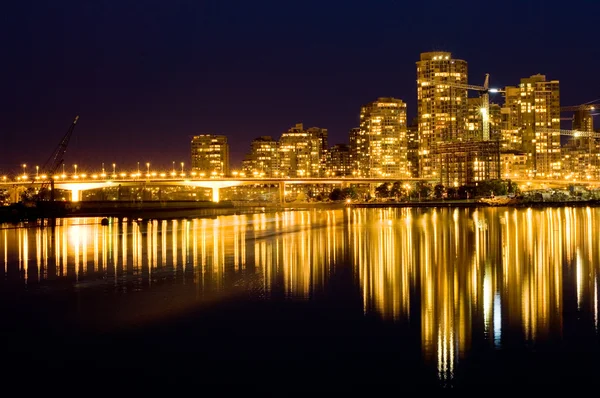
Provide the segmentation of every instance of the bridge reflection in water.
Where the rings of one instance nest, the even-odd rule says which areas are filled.
[[[338,270],[350,267],[361,292],[365,314],[392,322],[418,325],[422,353],[426,362],[435,365],[441,380],[452,378],[459,360],[467,356],[475,343],[501,350],[508,334],[532,342],[560,340],[563,332],[563,317],[571,311],[598,328],[598,268],[600,264],[600,250],[594,227],[600,224],[600,208],[529,209],[484,208],[479,209],[358,209],[297,211],[198,219],[118,223],[102,226],[98,218],[62,219],[54,226],[13,228],[7,225],[0,231],[0,252],[4,275],[0,286],[21,286],[29,290],[50,289],[66,280],[75,291],[101,290],[135,294],[139,291],[164,292],[164,286],[180,286],[185,295],[177,300],[165,296],[151,306],[137,306],[132,311],[140,318],[151,320],[203,300],[216,299],[226,294],[242,294],[263,299],[280,298],[318,301],[322,294],[336,294],[329,286]]]

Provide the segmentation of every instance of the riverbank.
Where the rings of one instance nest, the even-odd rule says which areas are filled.
[[[600,206],[600,200],[584,200],[562,201],[520,201],[516,200],[500,204],[486,203],[475,199],[469,200],[450,200],[432,201],[410,202],[356,202],[348,204],[346,206],[357,208],[386,208],[393,207],[410,208],[414,207],[421,208],[443,208],[447,207],[468,208],[497,207],[513,207],[517,208],[530,207],[580,207],[591,206],[593,207]]]
[[[241,203],[225,201],[218,203],[194,201],[182,201],[162,202],[158,201],[134,202],[99,202],[85,201],[73,203],[67,202],[47,202],[34,206],[26,206],[22,204],[0,207],[0,223],[11,222],[31,221],[40,219],[74,217],[99,217],[137,219],[162,219],[216,217],[223,215],[248,214],[286,210],[331,210],[349,207],[354,208],[463,208],[508,207],[520,208],[527,207],[565,207],[600,206],[600,200],[544,201],[522,201],[516,200],[500,204],[487,203],[474,199],[468,200],[442,200],[395,202],[391,201],[383,202],[348,202],[344,201],[328,202],[294,202],[282,204],[276,203],[261,203],[247,202]]]

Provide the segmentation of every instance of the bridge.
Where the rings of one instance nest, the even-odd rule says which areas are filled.
[[[343,178],[339,177],[329,178],[246,178],[159,178],[152,177],[148,178],[121,178],[101,179],[97,177],[87,178],[76,176],[68,176],[64,178],[56,178],[54,184],[55,189],[59,189],[69,191],[73,202],[81,200],[83,191],[117,186],[126,187],[145,185],[156,186],[182,186],[212,189],[212,202],[220,202],[219,189],[247,185],[277,185],[280,193],[280,200],[283,201],[286,185],[339,185],[343,187],[360,184],[379,184],[392,181],[390,178]],[[34,188],[42,186],[45,182],[40,179],[27,180],[22,178],[15,181],[0,181],[0,189],[6,189],[19,187],[28,188]],[[401,181],[408,183],[420,181],[427,182],[434,182],[430,179],[418,178],[408,178]]]
[[[142,186],[182,186],[212,189],[212,202],[219,202],[220,198],[219,189],[247,185],[278,185],[280,201],[284,201],[286,185],[338,185],[345,187],[369,184],[373,187],[380,184],[393,181],[400,181],[404,183],[426,182],[433,184],[437,183],[438,179],[414,178],[367,178],[345,177],[321,178],[219,178],[151,177],[143,178],[139,177],[103,178],[95,175],[91,177],[74,175],[75,176],[62,176],[55,177],[54,188],[70,191],[70,200],[76,202],[82,200],[82,191],[119,186],[123,187]],[[600,187],[600,181],[565,179],[513,179],[512,181],[522,187],[523,190],[567,186],[573,184],[580,184],[595,187]],[[14,181],[8,181],[4,178],[0,183],[0,189],[15,190],[15,201],[18,201],[16,192],[19,188],[23,189],[31,187],[36,188],[48,183],[40,178],[29,179],[22,177]]]

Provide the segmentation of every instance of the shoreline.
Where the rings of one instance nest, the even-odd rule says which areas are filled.
[[[294,202],[282,204],[264,203],[256,203],[234,204],[230,202],[215,203],[209,202],[148,202],[142,203],[120,202],[92,202],[62,203],[58,205],[47,205],[39,208],[22,206],[0,207],[0,223],[14,223],[44,219],[61,218],[94,217],[143,219],[208,218],[212,218],[224,215],[252,214],[268,212],[318,209],[319,210],[330,210],[348,208],[472,208],[501,207],[518,208],[595,207],[600,206],[600,200],[563,201],[557,202],[517,202],[501,204],[493,204],[485,203],[475,200],[447,200],[445,201],[396,202],[316,202]]]

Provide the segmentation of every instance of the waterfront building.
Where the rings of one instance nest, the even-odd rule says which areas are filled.
[[[464,141],[469,137],[465,134],[467,119],[467,89],[454,86],[453,84],[468,85],[468,69],[466,61],[453,58],[450,52],[437,51],[421,53],[420,60],[416,63],[417,71],[417,103],[419,142],[419,176],[426,178],[436,177],[439,172],[438,157],[436,153],[438,143]]]
[[[281,177],[323,177],[325,168],[323,161],[326,158],[323,152],[323,145],[326,145],[327,139],[327,130],[318,128],[312,128],[305,130],[301,122],[282,134],[278,146],[279,172]]]
[[[407,167],[411,177],[415,178],[419,176],[419,149],[418,128],[418,124],[416,120],[407,128]]]
[[[267,178],[277,177],[279,173],[278,164],[278,143],[270,136],[262,136],[253,140],[250,146],[250,150],[243,162],[243,171],[246,177],[269,177]]]
[[[547,81],[545,75],[538,74],[522,79],[518,87],[506,87],[505,92],[503,141],[506,149],[519,149],[528,155],[527,163],[528,176],[533,177],[554,178],[562,175],[560,137],[560,101],[559,80]],[[520,148],[517,148],[519,140],[514,138],[518,131],[520,136]]]
[[[329,153],[329,163],[327,169],[326,176],[335,176],[337,177],[352,176],[352,170],[350,145],[346,144],[336,144],[330,148]]]
[[[379,99],[362,107],[360,115],[360,129],[358,139],[360,139],[360,149],[365,152],[357,153],[357,166],[359,175],[374,177],[406,178],[410,176],[407,159],[407,137],[406,114],[406,105],[402,100],[393,98],[379,98]]]
[[[193,136],[191,143],[191,149],[192,171],[209,176],[214,176],[221,177],[229,175],[229,146],[227,142],[227,137],[223,135],[202,134]]]

